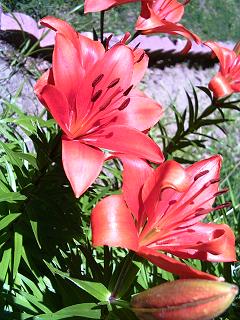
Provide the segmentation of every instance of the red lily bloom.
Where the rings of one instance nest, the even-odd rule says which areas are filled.
[[[109,196],[98,203],[91,214],[92,236],[93,246],[101,246],[105,245],[126,248],[132,250],[161,268],[185,278],[202,278],[216,280],[221,280],[212,275],[196,270],[174,258],[164,254],[165,252],[183,259],[190,258],[209,261],[235,261],[234,235],[230,227],[224,224],[204,223],[200,221],[211,211],[227,206],[227,204],[212,208],[215,197],[227,191],[218,191],[218,185],[221,163],[221,156],[215,156],[196,163],[185,169],[179,164],[173,160],[167,161],[159,166],[155,171],[144,161],[140,159],[128,158],[123,156],[121,159],[124,165],[123,180],[123,194]]]
[[[186,0],[182,3],[176,0],[141,0],[142,8],[141,12],[136,24],[136,30],[141,31],[141,34],[164,33],[175,35],[179,35],[183,36],[188,39],[187,44],[181,53],[187,53],[191,48],[191,42],[192,40],[199,44],[201,40],[198,36],[190,31],[182,25],[178,23],[181,19],[184,13],[184,6],[192,0]],[[85,0],[85,13],[89,12],[93,12],[105,10],[109,9],[115,6],[131,2],[136,2],[140,0],[103,0],[99,1],[93,0]]]
[[[142,6],[141,13],[137,21],[136,26],[136,30],[140,30],[142,34],[165,33],[175,35],[179,35],[183,36],[188,39],[187,43],[183,51],[184,52],[188,52],[191,47],[191,40],[194,40],[197,44],[201,43],[201,39],[195,34],[190,31],[182,25],[178,23],[181,19],[184,13],[184,8],[186,4],[190,2],[190,0],[186,0],[182,3],[176,0],[142,0]]]
[[[106,51],[100,42],[91,40],[79,34],[69,25],[64,21],[51,17],[47,17],[41,20],[41,24],[49,27],[56,31],[56,40],[53,55],[53,67],[39,79],[35,87],[35,91],[41,101],[49,110],[63,131],[62,144],[62,157],[64,169],[77,198],[92,184],[101,171],[105,156],[101,148],[128,154],[158,163],[163,161],[163,156],[161,150],[148,136],[141,132],[147,130],[158,121],[162,113],[162,107],[132,87],[142,78],[149,60],[143,50],[139,49],[134,51],[125,45],[123,40],[110,49]]]
[[[219,60],[220,64],[220,69],[218,73],[213,77],[209,84],[209,88],[213,93],[216,98],[222,98],[226,96],[230,95],[235,92],[240,92],[240,54],[239,44],[238,42],[233,50],[222,47],[214,42],[209,41],[204,43],[206,45],[212,50]]]
[[[84,11],[85,13],[92,12],[96,12],[110,9],[111,8],[119,5],[128,3],[133,2],[137,2],[140,0],[85,0],[84,7]]]

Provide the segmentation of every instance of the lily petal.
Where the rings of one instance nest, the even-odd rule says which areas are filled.
[[[115,6],[131,2],[136,2],[140,0],[85,0],[84,11],[84,13],[95,12],[104,11],[102,10],[107,10]]]
[[[143,247],[139,249],[138,254],[148,260],[162,269],[177,275],[181,278],[197,278],[204,279],[221,281],[222,279],[215,276],[198,270],[191,267],[186,264],[176,260],[175,259],[161,253],[153,250],[146,247]]]
[[[71,106],[75,106],[75,102],[76,96],[78,91],[81,86],[81,82],[84,75],[84,72],[81,66],[77,49],[75,48],[70,40],[60,33],[56,33],[56,39],[55,46],[53,54],[53,70],[54,80],[56,87],[58,87],[67,98]]]
[[[131,49],[122,44],[120,44],[113,47],[105,53],[103,58],[97,62],[89,72],[82,86],[77,95],[76,104],[81,107],[78,114],[79,122],[85,116],[89,119],[92,119],[83,126],[91,128],[94,122],[98,121],[102,117],[110,112],[112,108],[118,108],[114,102],[119,99],[119,95],[122,95],[122,91],[127,89],[131,85],[131,81],[133,72],[133,61],[134,57]],[[100,93],[99,97],[90,105],[89,102],[98,91]],[[123,60],[127,69],[128,67],[128,72],[125,72],[122,66]],[[102,79],[99,82],[98,79]],[[121,100],[120,102],[119,107],[121,104]],[[115,93],[118,92],[118,95]],[[98,111],[102,110],[102,112]]]
[[[141,194],[142,188],[146,180],[153,171],[152,167],[145,161],[141,159],[125,155],[121,155],[117,154],[116,156],[119,157],[123,164],[123,185],[122,187],[124,200],[125,200],[127,205],[130,209],[134,216],[137,222],[142,210],[143,210],[143,206],[141,198]]]
[[[224,75],[228,73],[229,71],[229,67],[231,67],[234,60],[235,60],[237,56],[235,52],[234,51],[227,48],[225,48],[216,43],[212,41],[206,41],[208,42],[204,42],[204,45],[208,46],[214,53],[217,57],[220,63],[220,72]]]
[[[203,223],[198,223],[193,226],[189,227],[186,231],[178,234],[175,237],[171,236],[170,238],[169,245],[166,245],[164,250],[166,250],[171,253],[183,259],[190,258],[209,261],[218,262],[236,261],[235,244],[235,238],[233,232],[229,226],[225,224]],[[161,250],[164,248],[157,247]]]
[[[177,162],[172,160],[168,160],[160,165],[152,174],[146,181],[143,188],[142,195],[145,206],[147,212],[154,212],[154,210],[162,199],[161,196],[163,190],[169,188],[181,192],[185,191],[189,188],[190,184],[186,170]]]
[[[95,180],[99,174],[102,168],[104,160],[104,153],[100,150],[86,145],[80,141],[76,140],[68,140],[63,137],[62,142],[62,157],[63,165],[66,175],[70,182],[76,197],[80,197],[80,195],[84,193]]]
[[[79,40],[79,54],[82,66],[86,74],[90,71],[97,62],[102,59],[105,53],[105,50],[101,42],[97,41],[93,41],[90,39],[86,37],[79,34],[78,36]]]
[[[40,20],[40,24],[53,30],[65,36],[65,38],[69,39],[76,48],[78,47],[78,34],[71,25],[70,25],[65,21],[52,16],[48,16],[46,17],[45,17]]]
[[[209,158],[210,159],[201,160],[186,168],[186,173],[188,177],[189,181],[190,187],[186,192],[182,193],[178,193],[170,190],[164,193],[164,200],[168,202],[174,200],[175,202],[171,207],[171,209],[160,222],[172,227],[174,223],[176,227],[185,223],[185,219],[188,218],[188,224],[192,223],[190,222],[191,213],[196,212],[200,208],[210,208],[215,200],[215,195],[218,191],[218,181],[220,177],[220,173],[222,158],[219,154],[214,156]],[[191,218],[195,219],[194,213]]]
[[[48,109],[54,118],[65,133],[68,134],[69,115],[70,108],[68,102],[66,98],[55,86],[51,85],[47,85],[43,87],[41,91],[39,90],[39,97],[40,95],[42,101],[47,105]],[[41,83],[39,87],[38,89],[40,89]]]
[[[121,125],[127,125],[135,128],[140,131],[144,131],[150,128],[156,124],[162,116],[163,112],[163,108],[156,102],[150,98],[148,98],[145,94],[140,91],[135,89],[129,94],[130,102],[128,106],[125,109],[118,113],[116,124]]]
[[[92,241],[94,246],[102,246],[106,245],[110,246],[126,248],[136,251],[138,247],[138,240],[137,231],[134,222],[133,218],[130,211],[127,207],[123,198],[122,195],[113,195],[106,198],[99,202],[93,210],[91,215]]]
[[[142,79],[145,73],[148,66],[149,58],[148,56],[143,49],[135,49],[137,50],[133,50],[134,58],[134,64],[133,73],[132,84],[134,85],[139,83]]]
[[[127,154],[148,160],[157,163],[161,163],[164,159],[164,157],[161,150],[155,142],[146,135],[139,131],[133,128],[125,126],[110,126],[97,132],[85,137],[84,140],[86,143],[97,147],[106,149]]]
[[[37,81],[34,87],[34,91],[41,103],[47,108],[47,106],[41,95],[42,89],[48,84],[54,85],[54,81],[52,69],[51,67],[50,69],[43,73],[39,79]]]

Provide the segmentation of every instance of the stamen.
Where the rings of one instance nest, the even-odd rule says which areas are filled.
[[[203,212],[201,211],[205,211],[205,208],[201,207],[196,209],[194,214],[196,217],[199,216],[203,215]],[[186,220],[185,218],[184,220]]]
[[[140,42],[134,47],[133,51],[134,51],[139,47],[141,43]]]
[[[130,102],[130,98],[127,98],[120,106],[118,109],[120,111],[124,110],[129,104]]]
[[[215,197],[217,197],[223,194],[224,194],[230,190],[226,188],[227,189],[220,190],[213,195]]]
[[[117,78],[111,82],[108,86],[107,88],[109,89],[112,88],[118,84],[120,80],[120,78]]]
[[[99,97],[101,96],[102,92],[102,90],[98,90],[95,94],[94,93],[91,99],[92,102],[96,102]]]
[[[194,181],[198,180],[198,179],[208,173],[209,173],[209,170],[204,170],[206,171],[203,171],[199,173],[194,177]]]
[[[109,98],[101,107],[100,105],[99,111],[102,111],[106,109],[109,105],[113,103],[114,98],[116,98],[119,94],[120,92],[121,94],[121,90],[119,88],[115,90],[115,91]]]
[[[216,210],[218,210],[232,206],[232,203],[230,202],[226,202],[226,203],[219,205],[213,208],[214,212]]]
[[[109,47],[110,41],[113,36],[113,34],[111,34],[107,39],[106,37],[105,48],[107,52],[109,49]]]
[[[133,87],[133,85],[132,85],[125,91],[124,91],[123,95],[126,96],[129,94]]]
[[[92,87],[95,88],[103,78],[104,76],[104,74],[100,74],[92,83]]]
[[[145,52],[143,52],[139,58],[135,63],[135,64],[141,62],[143,59],[145,55]]]
[[[172,200],[170,201],[169,202],[169,206],[170,206],[176,203],[178,201],[176,200]]]

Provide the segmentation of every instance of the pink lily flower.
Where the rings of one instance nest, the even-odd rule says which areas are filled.
[[[67,23],[53,17],[47,17],[41,20],[41,24],[56,31],[56,40],[53,55],[53,64],[51,69],[41,76],[35,86],[35,92],[40,100],[44,104],[55,119],[63,131],[62,142],[62,159],[65,172],[77,197],[84,193],[97,177],[101,170],[106,157],[102,149],[136,156],[160,164],[163,160],[163,155],[160,149],[148,136],[141,132],[147,130],[157,122],[162,114],[161,106],[133,87],[141,80],[147,67],[148,59],[144,51],[140,49],[132,50],[124,44],[125,39],[106,51],[101,43],[90,39],[79,34]]]
[[[183,278],[200,278],[212,280],[222,280],[213,275],[197,270],[174,258],[174,256],[184,259],[191,258],[207,261],[219,262],[236,261],[234,235],[230,227],[225,224],[218,224],[201,222],[209,212],[222,208],[228,204],[212,207],[215,197],[227,191],[219,191],[218,186],[221,164],[221,157],[217,155],[205,160],[200,161],[186,168],[172,160],[166,161],[154,170],[144,160],[120,156],[124,166],[123,179],[123,194],[109,196],[100,201],[93,210],[91,217],[92,235],[93,246],[109,246],[120,247],[135,251],[137,255],[142,256],[154,264],[165,270],[178,275]]]
[[[233,50],[223,47],[216,43],[211,41],[206,41],[208,42],[203,43],[212,50],[219,60],[220,64],[220,69],[218,73],[212,78],[209,84],[209,88],[213,93],[216,98],[223,98],[235,92],[240,92],[240,46],[238,42]]]

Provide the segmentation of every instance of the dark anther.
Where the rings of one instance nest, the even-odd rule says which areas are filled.
[[[206,171],[203,171],[199,173],[194,177],[194,181],[198,180],[198,179],[208,173],[209,173],[209,170],[204,170]]]
[[[104,75],[105,74],[101,74],[92,82],[92,86],[93,88],[96,87],[99,82],[103,79]]]
[[[139,58],[135,63],[137,63],[141,62],[145,55],[145,52],[143,52]]]
[[[225,208],[232,206],[232,203],[231,202],[227,202],[225,203],[220,205],[212,209],[217,210]]]
[[[129,94],[133,87],[133,85],[131,85],[128,89],[124,91],[123,95],[126,96]]]
[[[105,134],[105,138],[112,138],[113,136],[113,132],[108,133],[106,136]]]
[[[130,98],[127,98],[120,106],[118,109],[120,111],[124,110],[129,104],[130,102]]]
[[[137,48],[138,50],[138,48],[141,43],[140,42],[134,47],[133,51],[135,51]]]
[[[111,82],[108,86],[108,89],[112,88],[118,84],[120,80],[120,78],[117,78]]]
[[[215,193],[214,196],[215,197],[219,196],[223,194],[224,194],[230,190],[226,189],[228,188],[221,190]]]
[[[218,183],[220,180],[221,179],[211,179],[209,182],[212,184]]]
[[[99,97],[101,96],[102,92],[102,90],[98,90],[95,94],[94,93],[91,99],[92,102],[96,102]]]
[[[93,127],[100,126],[101,123],[100,120],[97,120],[97,121],[93,123]]]

